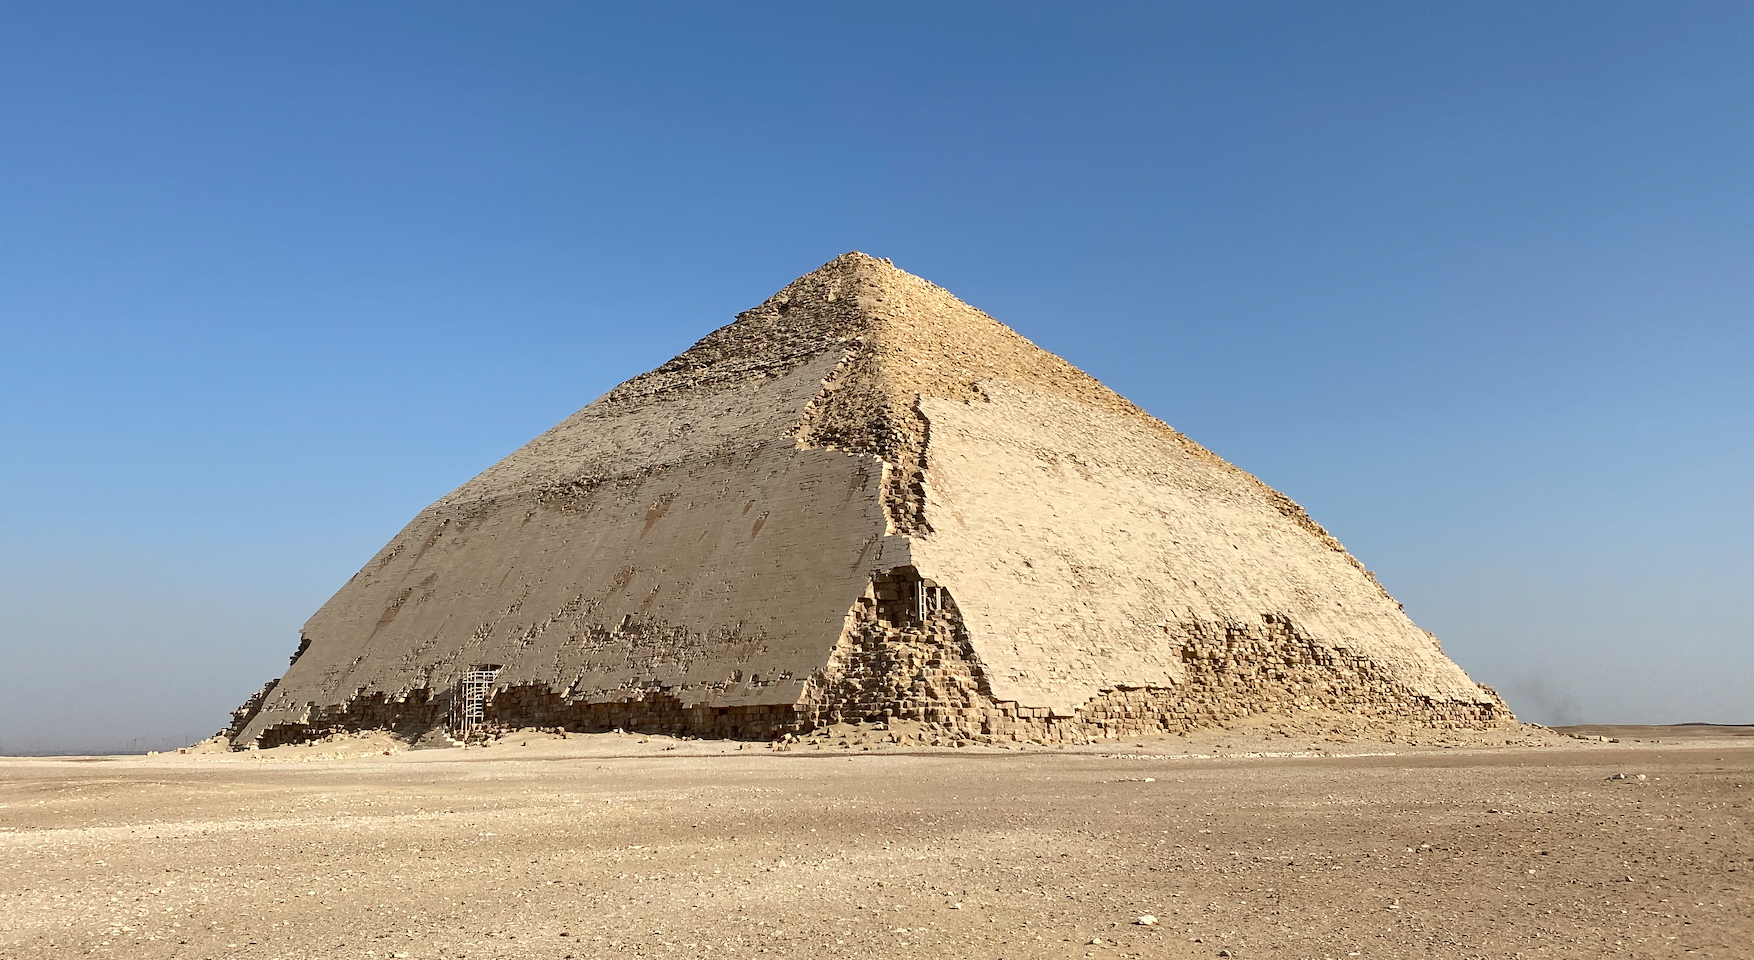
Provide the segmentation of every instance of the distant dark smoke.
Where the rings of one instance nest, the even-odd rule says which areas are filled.
[[[1549,726],[1568,726],[1584,722],[1582,705],[1572,694],[1556,685],[1546,676],[1536,676],[1511,683],[1509,688],[1512,710],[1521,718]]]

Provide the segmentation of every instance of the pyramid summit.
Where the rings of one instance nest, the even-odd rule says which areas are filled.
[[[1294,503],[944,289],[861,253],[847,253],[799,279],[656,369],[623,383],[421,512],[307,622],[289,670],[234,714],[233,744],[272,746],[346,729],[391,728],[407,736],[540,725],[765,738],[844,721],[913,720],[953,736],[1058,739],[1180,730],[1254,713],[1329,712],[1473,727],[1511,718],[1495,693],[1471,681],[1341,545]]]

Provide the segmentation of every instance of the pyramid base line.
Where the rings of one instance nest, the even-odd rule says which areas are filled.
[[[932,738],[952,741],[1078,743],[1117,737],[1182,733],[1261,715],[1341,714],[1372,721],[1454,729],[1487,729],[1515,719],[1494,692],[1482,685],[1478,700],[1441,700],[1411,692],[1370,659],[1310,639],[1287,620],[1267,615],[1257,624],[1187,622],[1163,629],[1177,641],[1186,683],[1171,687],[1125,687],[1107,689],[1068,715],[995,698],[952,601],[942,590],[898,572],[890,582],[880,576],[854,608],[828,664],[812,676],[799,703],[718,707],[685,705],[678,690],[649,690],[608,702],[588,702],[563,696],[542,683],[499,688],[483,706],[481,720],[451,734],[461,739],[485,739],[519,728],[558,728],[579,733],[619,731],[701,738],[772,740],[846,723],[914,722]],[[305,723],[274,725],[255,744],[263,748],[315,740],[337,733],[383,730],[412,742],[448,725],[455,691],[417,689],[398,696],[370,694],[313,714]]]
[[[760,741],[804,735],[842,723],[917,722],[926,739],[983,742],[1079,743],[1123,737],[1185,733],[1253,716],[1344,715],[1361,719],[1442,729],[1489,729],[1512,720],[1508,711],[1479,703],[1415,699],[1408,703],[1362,706],[1201,704],[1179,688],[1143,688],[1112,691],[1090,700],[1072,717],[1054,716],[1044,709],[999,702],[986,707],[912,704],[871,712],[851,712],[814,705],[686,706],[675,696],[659,694],[640,699],[607,703],[569,703],[541,686],[510,688],[495,698],[494,708],[511,699],[519,706],[495,709],[457,739],[485,741],[516,730],[546,728],[573,733],[621,732],[682,737]],[[307,723],[277,725],[266,730],[253,746],[264,748],[317,742],[335,734],[385,731],[412,743],[446,728],[447,705],[419,689],[398,703],[380,694],[356,699]],[[246,749],[253,744],[234,742],[233,749]]]

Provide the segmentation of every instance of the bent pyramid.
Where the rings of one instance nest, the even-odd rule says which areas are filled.
[[[309,620],[289,671],[235,714],[234,745],[274,745],[340,729],[555,725],[746,737],[772,736],[842,720],[913,719],[955,735],[1055,739],[1179,730],[1255,712],[1333,711],[1444,724],[1480,725],[1510,717],[1502,702],[1451,662],[1361,565],[1294,503],[945,290],[862,253],[847,253],[800,279],[654,371],[625,382],[420,513]]]

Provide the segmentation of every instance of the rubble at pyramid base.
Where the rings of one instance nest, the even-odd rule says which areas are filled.
[[[1174,687],[1119,687],[1104,691],[1069,714],[994,698],[948,591],[904,569],[876,579],[854,610],[827,666],[812,676],[796,704],[686,705],[680,696],[700,693],[652,687],[609,701],[574,699],[538,683],[509,686],[483,697],[478,718],[465,723],[459,715],[460,689],[363,695],[297,723],[272,726],[259,739],[260,748],[307,742],[340,733],[384,730],[411,742],[438,735],[455,742],[488,739],[508,731],[533,728],[589,733],[614,731],[705,738],[771,740],[817,732],[837,725],[909,722],[922,739],[937,741],[1079,743],[1109,738],[1183,733],[1253,716],[1311,717],[1337,715],[1450,729],[1486,729],[1515,720],[1498,700],[1443,701],[1410,690],[1369,659],[1316,642],[1283,618],[1264,617],[1261,624],[1190,622],[1163,629],[1177,647],[1188,682]],[[248,721],[245,707],[234,720],[232,735]]]
[[[1416,694],[1398,695],[1389,690],[1367,704],[1333,705],[1332,698],[1299,693],[1296,683],[1260,683],[1253,689],[1226,677],[1225,698],[1209,687],[1194,691],[1159,688],[1118,689],[1093,699],[1071,717],[1054,716],[1047,710],[971,696],[966,700],[868,710],[833,702],[725,707],[685,706],[673,695],[657,692],[635,699],[605,703],[569,702],[535,685],[512,688],[498,694],[485,719],[464,734],[444,725],[446,707],[428,691],[414,691],[398,704],[380,694],[360,698],[315,716],[310,723],[277,725],[265,731],[255,746],[263,748],[320,741],[337,734],[388,731],[411,743],[442,733],[455,742],[486,740],[514,730],[545,729],[576,733],[620,732],[701,738],[774,740],[826,730],[841,724],[884,724],[917,721],[922,739],[979,742],[1081,743],[1110,738],[1185,733],[1249,717],[1315,718],[1336,715],[1373,721],[1395,721],[1436,729],[1484,730],[1515,722],[1509,711],[1477,703],[1435,702]],[[961,674],[955,666],[937,667],[945,680]]]

